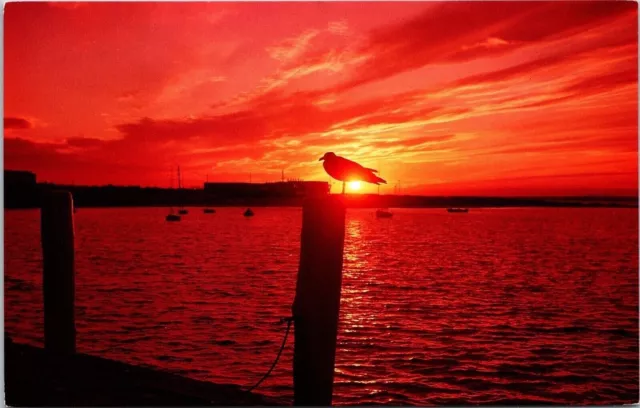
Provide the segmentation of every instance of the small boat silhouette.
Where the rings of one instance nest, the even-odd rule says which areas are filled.
[[[248,207],[244,213],[244,216],[247,217],[254,216],[254,212],[249,208]]]
[[[389,218],[393,217],[393,213],[392,213],[387,209],[378,209],[376,212],[376,217],[379,218]]]
[[[180,166],[177,167],[178,186],[178,190],[182,190],[183,186],[182,185],[182,181],[181,177]],[[184,215],[188,214],[188,210],[186,209],[181,205],[180,204],[180,208],[177,214]]]
[[[174,222],[181,221],[181,216],[177,214],[174,213],[174,209],[173,204],[170,208],[170,213],[164,217],[167,222]],[[171,177],[171,188],[173,188],[173,174]],[[178,179],[180,178],[179,167],[178,169]]]
[[[181,216],[176,214],[170,213],[165,217],[166,221],[171,222],[179,221],[181,220]]]
[[[203,213],[216,213],[216,210],[211,208],[204,208],[203,211]]]
[[[447,208],[447,212],[452,213],[468,213],[468,208]]]

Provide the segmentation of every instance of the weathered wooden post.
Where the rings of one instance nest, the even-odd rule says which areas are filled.
[[[345,225],[345,207],[341,197],[311,198],[304,203],[299,271],[293,308],[295,331],[293,379],[294,387],[294,405],[299,406],[307,405],[324,406],[331,406],[341,289]]]
[[[45,349],[57,353],[68,354],[76,352],[76,336],[74,312],[74,297],[75,293],[74,272],[74,243],[73,202],[71,193],[63,191],[54,191],[45,195],[41,208],[41,235],[43,255],[43,281]]]

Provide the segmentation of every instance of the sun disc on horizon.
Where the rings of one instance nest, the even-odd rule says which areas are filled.
[[[360,190],[361,186],[361,182],[359,181],[352,181],[348,183],[349,190],[356,191]]]

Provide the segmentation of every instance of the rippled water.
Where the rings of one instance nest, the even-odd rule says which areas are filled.
[[[617,403],[638,401],[638,217],[636,209],[478,209],[466,214],[449,214],[441,209],[397,209],[393,219],[376,220],[372,210],[348,210],[341,314],[333,403],[451,404],[524,402],[555,403]],[[299,254],[301,210],[293,208],[258,208],[254,218],[243,218],[241,208],[221,208],[213,216],[195,209],[179,223],[165,223],[166,209],[82,209],[76,214],[78,350],[132,363],[157,367],[202,380],[251,386],[272,364],[285,331],[278,319],[289,315],[294,293]],[[5,290],[6,330],[17,340],[41,346],[43,333],[39,231],[39,211],[5,211]],[[292,396],[292,341],[274,372],[258,390],[270,395]]]

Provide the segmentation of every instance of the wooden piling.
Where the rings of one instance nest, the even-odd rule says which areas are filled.
[[[75,293],[74,270],[74,241],[73,202],[71,193],[63,191],[53,191],[45,196],[41,208],[41,237],[43,256],[43,281],[45,349],[54,353],[65,354],[75,353],[76,347],[76,336],[74,312],[74,297]]]
[[[299,270],[293,309],[295,341],[294,350],[294,406],[331,406],[341,288],[345,226],[345,207],[341,197],[330,197],[310,199],[305,202],[303,209],[303,216]]]

